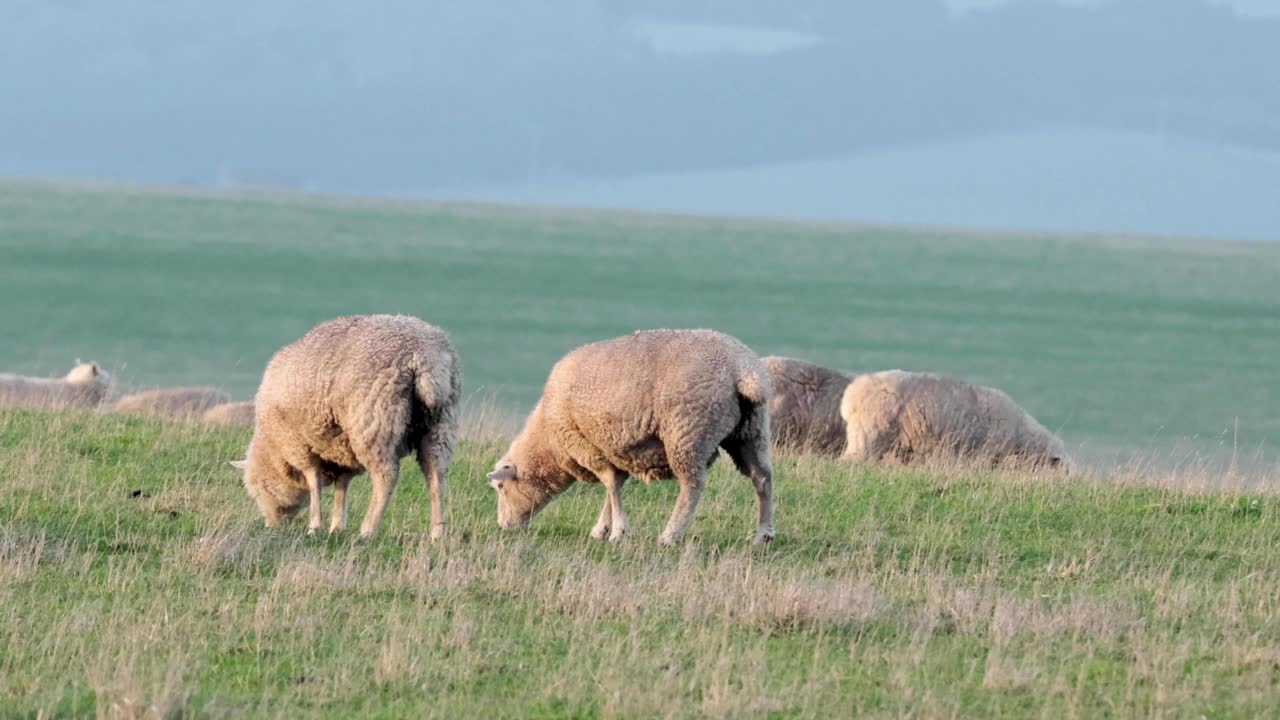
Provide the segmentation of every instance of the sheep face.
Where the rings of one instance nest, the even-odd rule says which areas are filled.
[[[276,482],[260,469],[255,467],[247,460],[234,460],[229,463],[242,471],[244,488],[258,505],[263,515],[266,527],[277,527],[292,519],[306,503],[307,493],[289,483]]]
[[[1031,470],[1066,476],[1074,475],[1076,467],[1072,459],[1059,442],[1051,442],[1046,447],[1033,451],[1016,451],[1004,457],[1006,461],[1010,466]]]
[[[1067,476],[1075,474],[1076,467],[1072,459],[1068,454],[1064,444],[1057,436],[1052,436],[1046,445],[1043,455],[1044,463],[1050,471]]]
[[[527,527],[533,516],[547,505],[554,497],[553,493],[525,479],[520,478],[515,465],[506,461],[499,461],[494,470],[488,474],[490,485],[496,491],[498,499],[498,525],[505,530]]]
[[[1064,452],[1059,454],[1055,454],[1049,457],[1048,464],[1051,469],[1066,476],[1070,476],[1076,474],[1076,466],[1073,460]]]

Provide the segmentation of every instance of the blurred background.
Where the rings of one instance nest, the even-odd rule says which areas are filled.
[[[335,314],[412,313],[449,329],[463,355],[468,396],[520,417],[537,398],[549,366],[574,345],[647,327],[714,327],[739,336],[762,355],[785,354],[856,372],[898,368],[941,372],[1004,389],[1088,460],[1209,458],[1275,468],[1280,440],[1280,242],[1280,217],[1280,2],[1191,0],[944,2],[940,0],[471,0],[463,2],[294,0],[8,0],[0,31],[0,372],[61,375],[77,357],[103,362],[124,388],[213,384],[248,399],[273,351]],[[678,211],[689,215],[617,213],[596,208]],[[457,200],[574,207],[524,208]]]
[[[110,179],[207,187],[259,187],[850,220],[1280,239],[1280,4],[1271,0],[1098,0],[1094,2],[939,0],[469,0],[463,3],[386,0],[373,4],[331,0],[7,0],[0,31],[0,176]]]

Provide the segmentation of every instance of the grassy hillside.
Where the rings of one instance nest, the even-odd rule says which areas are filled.
[[[1178,442],[1197,452],[1236,449],[1245,459],[1280,444],[1280,392],[1274,360],[1280,353],[1280,246],[1100,238],[1026,237],[439,204],[361,202],[331,198],[241,198],[47,187],[8,183],[0,186],[0,370],[45,374],[65,371],[77,355],[106,363],[128,384],[214,383],[248,397],[269,354],[319,321],[345,312],[407,312],[448,327],[462,349],[468,394],[491,394],[506,408],[527,409],[554,359],[581,342],[656,326],[711,326],[736,334],[763,354],[793,354],[847,369],[934,369],[1002,387],[1087,456],[1121,449],[1149,450],[1162,459]]]
[[[493,496],[482,478],[498,449],[464,442],[452,471],[449,542],[427,542],[425,482],[409,462],[379,537],[365,544],[345,536],[306,538],[300,525],[266,531],[226,460],[239,454],[248,434],[117,417],[0,412],[0,717],[73,716],[345,717],[842,717],[857,714],[926,717],[1261,717],[1273,712],[1280,694],[1280,503],[1273,497],[1236,494],[1192,495],[1106,484],[869,471],[835,463],[789,459],[778,462],[779,540],[768,548],[751,547],[755,501],[748,482],[718,463],[686,546],[662,550],[654,542],[674,499],[675,484],[631,485],[627,493],[634,534],[618,548],[586,539],[600,500],[599,487],[577,487],[535,519],[531,532],[505,535],[496,528]],[[369,484],[354,484],[353,520],[361,518]]]

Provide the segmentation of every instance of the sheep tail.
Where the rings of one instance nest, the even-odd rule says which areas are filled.
[[[752,404],[763,404],[767,402],[771,394],[771,383],[768,375],[763,366],[758,362],[740,363],[736,385],[737,393]]]
[[[415,394],[425,407],[437,409],[445,405],[451,405],[457,401],[461,389],[455,381],[458,373],[454,372],[457,358],[451,353],[440,357],[428,358],[421,356],[415,357],[414,378]]]

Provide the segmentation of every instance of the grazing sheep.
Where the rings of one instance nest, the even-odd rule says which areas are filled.
[[[64,378],[40,378],[0,373],[0,407],[25,407],[46,409],[97,408],[105,398],[110,388],[111,378],[96,362],[82,362],[78,360],[76,365]]]
[[[770,422],[774,447],[819,455],[838,456],[844,451],[847,435],[845,423],[840,414],[840,405],[845,389],[855,376],[839,370],[830,369],[797,359],[784,357],[766,357],[760,361],[770,374],[773,392],[769,405]]]
[[[244,460],[231,463],[244,471],[244,486],[257,503],[269,528],[291,518],[304,503],[309,503],[308,533],[321,529],[321,487],[331,483],[335,488],[330,533],[346,529],[346,493],[350,479],[367,470],[374,489],[360,530],[363,538],[375,534],[397,483],[400,459],[414,451],[429,487],[431,499],[431,538],[444,535],[445,478],[455,445],[461,389],[461,372],[458,358],[445,331],[411,316],[372,315],[343,317],[320,324],[298,340],[278,351],[268,364],[255,399],[255,431]]]
[[[231,395],[214,387],[177,387],[154,389],[121,397],[111,407],[112,412],[153,417],[193,421],[198,419],[211,408],[231,401]]]
[[[923,458],[955,457],[988,459],[994,464],[1055,467],[1070,472],[1073,466],[1062,442],[1001,391],[934,374],[893,370],[860,376],[848,385],[839,410],[849,429],[845,457],[858,461],[877,461],[885,457],[904,463]]]
[[[681,540],[695,513],[707,470],[723,447],[740,471],[755,483],[759,507],[756,543],[774,539],[771,464],[767,404],[771,393],[768,375],[753,352],[734,337],[708,330],[651,330],[582,346],[565,355],[551,370],[542,395],[516,439],[488,477],[498,494],[498,523],[505,529],[527,525],[532,517],[576,480],[603,483],[607,496],[590,536],[619,542],[629,529],[622,505],[622,487],[629,476],[650,480],[676,477],[681,485],[677,502],[659,542],[674,545]]]
[[[222,403],[211,408],[202,415],[202,421],[209,424],[224,425],[235,425],[252,426],[254,422],[254,404],[250,401]]]

